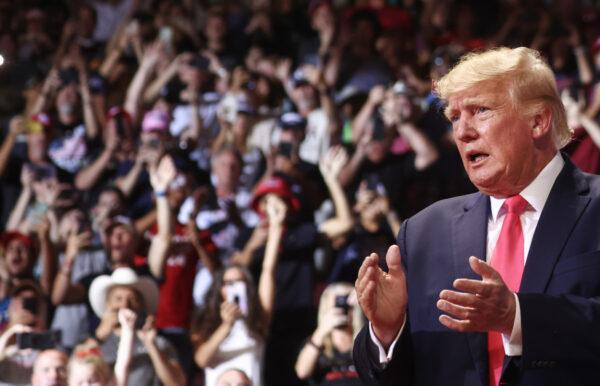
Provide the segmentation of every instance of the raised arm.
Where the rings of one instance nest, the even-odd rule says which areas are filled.
[[[152,239],[148,255],[148,260],[151,273],[157,278],[162,278],[164,266],[168,250],[171,244],[173,219],[167,196],[169,185],[174,179],[176,175],[176,169],[172,158],[168,155],[163,157],[158,166],[150,168],[150,181],[153,188],[156,199],[157,213],[158,233]]]
[[[93,187],[101,177],[114,155],[118,147],[118,143],[119,139],[117,135],[117,131],[115,125],[109,122],[106,127],[105,142],[103,151],[91,164],[83,168],[76,174],[74,183],[76,188],[80,190],[87,190]]]
[[[89,89],[88,74],[84,60],[79,56],[76,61],[79,74],[79,89],[81,98],[86,135],[88,139],[95,139],[99,133],[98,121],[95,115],[95,111],[93,106],[91,94]]]
[[[9,129],[5,138],[0,148],[0,175],[1,177],[4,173],[8,164],[8,161],[13,148],[16,141],[17,136],[25,132],[24,118],[19,115],[12,117],[9,123]]]
[[[165,386],[184,386],[186,383],[186,377],[181,367],[176,359],[171,359],[160,349],[156,343],[157,331],[154,325],[152,316],[149,316],[143,329],[137,332],[140,339],[143,343],[150,358],[155,371],[161,383]]]
[[[342,147],[335,147],[330,149],[320,161],[319,167],[332,199],[335,210],[335,217],[327,220],[320,225],[319,230],[331,239],[343,234],[350,230],[353,225],[353,217],[345,194],[338,180],[338,176],[347,163],[347,154]]]
[[[353,120],[352,125],[352,140],[354,144],[358,143],[368,130],[369,123],[373,115],[384,100],[386,91],[383,86],[376,86],[370,90],[367,100]]]
[[[50,235],[51,223],[48,217],[46,215],[39,223],[37,227],[37,233],[40,245],[40,256],[42,260],[42,272],[40,282],[42,288],[46,295],[50,295],[52,292],[57,270],[57,260],[53,244],[52,244]]]
[[[72,231],[68,237],[63,263],[55,277],[54,284],[51,294],[51,300],[54,305],[63,304],[72,304],[85,302],[87,295],[86,288],[80,283],[71,283],[71,273],[76,258],[82,248],[90,243],[91,235],[89,232],[78,234]]]
[[[25,212],[33,196],[34,173],[28,165],[24,165],[22,169],[20,178],[22,189],[16,204],[11,212],[6,225],[6,230],[17,230],[25,215]]]
[[[124,106],[125,110],[131,115],[133,122],[137,122],[140,118],[139,113],[142,100],[143,91],[154,71],[157,62],[159,58],[162,47],[159,43],[154,43],[144,54],[140,64],[127,90]]]
[[[281,241],[283,234],[283,228],[288,209],[283,200],[276,196],[271,194],[266,196],[266,209],[268,220],[268,233],[261,273],[258,286],[258,293],[260,302],[265,314],[265,318],[270,321],[272,315],[276,289],[275,280],[275,274],[277,266]]]
[[[117,316],[120,326],[120,337],[114,369],[116,386],[125,386],[128,384],[129,370],[133,352],[133,347],[135,332],[135,324],[137,317],[136,313],[128,309],[124,308],[119,310]]]
[[[163,72],[159,74],[157,78],[151,83],[145,91],[143,95],[143,99],[145,103],[150,103],[154,101],[158,96],[161,90],[177,73],[181,64],[182,63],[191,56],[191,53],[182,53],[175,58]]]

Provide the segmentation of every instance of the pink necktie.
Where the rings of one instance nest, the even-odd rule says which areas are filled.
[[[524,212],[528,205],[527,201],[519,195],[508,198],[503,205],[507,212],[503,222],[502,228],[491,259],[491,265],[501,276],[504,281],[511,291],[516,292],[519,290],[521,280],[524,268],[524,238],[520,218],[520,214]],[[489,374],[490,386],[495,386],[499,385],[504,359],[504,351],[501,333],[493,331],[489,331],[488,336]]]

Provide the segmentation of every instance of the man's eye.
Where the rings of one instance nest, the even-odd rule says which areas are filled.
[[[489,108],[482,106],[478,106],[480,107],[477,107],[475,112],[477,113],[481,113],[485,112],[489,110]]]
[[[453,114],[455,115],[450,115],[449,118],[450,122],[453,122],[451,123],[457,122],[460,118],[461,117],[457,114]]]

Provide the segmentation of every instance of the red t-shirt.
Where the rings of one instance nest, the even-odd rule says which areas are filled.
[[[176,223],[172,241],[165,264],[162,280],[159,284],[159,299],[156,317],[156,325],[158,329],[169,328],[189,328],[193,307],[193,286],[197,269],[198,255],[186,234],[186,225]],[[211,239],[208,231],[199,231],[200,240],[207,253],[215,253],[216,248]],[[156,223],[146,234],[146,238],[150,239],[158,232]]]

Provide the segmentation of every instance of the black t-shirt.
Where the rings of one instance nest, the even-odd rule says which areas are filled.
[[[330,358],[321,353],[314,373],[310,380],[311,386],[361,386],[362,384],[357,373],[351,356],[351,352],[341,353],[334,348],[332,357]]]

